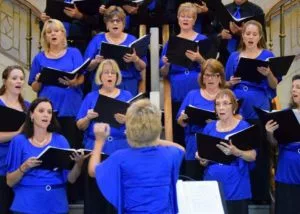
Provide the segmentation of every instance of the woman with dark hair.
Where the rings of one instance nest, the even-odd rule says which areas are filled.
[[[279,148],[279,152],[278,161],[275,179],[276,183],[275,194],[275,213],[278,214],[284,213],[289,214],[294,214],[299,213],[300,209],[299,199],[300,191],[300,141],[296,142],[290,143],[286,145],[280,144],[279,145],[277,140],[274,136],[274,131],[278,129],[288,129],[288,127],[280,127],[275,121],[271,120],[266,123],[265,127],[267,131],[267,136],[272,145],[275,146],[278,145]],[[293,76],[292,80],[291,97],[290,107],[294,112],[300,124],[300,74]]]
[[[199,165],[195,159],[195,153],[197,149],[195,133],[202,132],[205,125],[201,126],[193,124],[189,124],[185,121],[188,119],[188,115],[185,112],[186,107],[190,105],[203,109],[210,111],[214,111],[214,101],[216,96],[220,90],[224,88],[226,83],[225,78],[224,68],[222,64],[218,61],[214,59],[209,59],[204,63],[202,72],[198,76],[198,83],[201,89],[195,89],[190,91],[187,95],[182,103],[180,108],[177,114],[177,121],[179,125],[185,128],[185,143],[186,153],[185,158],[186,162],[185,175],[197,180],[201,179],[201,175],[199,173],[201,170],[198,169]]]
[[[23,99],[22,94],[21,95],[25,81],[25,73],[22,67],[17,65],[15,65],[6,67],[2,74],[2,78],[3,84],[0,89],[0,106],[8,107],[19,111],[26,112],[28,108],[29,103]],[[4,132],[0,132],[0,213],[4,214],[9,213],[9,208],[11,204],[13,197],[13,193],[11,189],[7,186],[6,181],[6,171],[7,173],[6,159],[11,139],[20,133],[22,126],[16,131]],[[6,121],[1,121],[4,123]]]
[[[75,164],[72,170],[50,170],[37,168],[42,163],[36,157],[48,146],[63,148],[69,148],[68,141],[61,135],[57,133],[58,129],[58,123],[53,113],[53,109],[51,101],[46,98],[38,98],[30,105],[23,129],[21,134],[16,136],[11,142],[7,158],[7,184],[13,188],[15,196],[11,208],[12,212],[37,214],[40,213],[68,213],[68,204],[66,190],[66,182],[74,183],[80,174],[82,165],[85,155],[74,152],[70,158],[74,160]]]
[[[100,33],[95,36],[90,42],[85,52],[84,57],[85,59],[90,58],[92,59],[90,64],[88,70],[92,71],[97,69],[98,65],[104,60],[103,56],[100,56],[101,44],[104,42],[117,45],[129,46],[132,42],[136,40],[136,37],[130,34],[124,33],[125,21],[126,15],[122,8],[115,6],[111,6],[105,10],[104,16],[104,20],[108,32],[104,33]],[[130,91],[133,96],[138,95],[138,85],[141,78],[140,72],[146,68],[146,57],[140,58],[137,56],[135,51],[131,54],[125,54],[123,58],[126,63],[131,63],[128,69],[121,70],[122,75],[123,79],[122,83],[118,87],[118,88]],[[98,90],[100,86],[94,85],[93,78],[91,79],[92,85],[92,90]],[[94,74],[90,76],[94,77]]]
[[[244,151],[239,149],[231,143],[227,144],[221,141],[217,146],[225,155],[232,155],[237,157],[237,159],[227,165],[208,161],[208,160],[198,157],[201,165],[206,167],[204,174],[204,180],[217,180],[222,186],[229,214],[248,214],[248,200],[251,199],[251,189],[249,171],[249,162],[255,161],[256,157],[256,151],[253,149]],[[207,124],[203,131],[204,134],[224,139],[228,135],[242,130],[248,127],[250,125],[237,114],[238,104],[236,99],[232,91],[228,89],[224,89],[216,95],[215,104],[215,109],[219,119],[217,121],[213,121]]]

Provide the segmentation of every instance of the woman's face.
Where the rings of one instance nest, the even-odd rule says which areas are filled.
[[[47,43],[51,45],[50,46],[60,45],[64,43],[65,39],[66,36],[64,32],[57,27],[53,26],[52,26],[48,28],[45,33],[46,33],[45,35]]]
[[[227,96],[222,96],[224,97],[217,98],[216,101],[216,112],[220,120],[225,120],[229,119],[233,117],[233,105],[229,97]]]
[[[178,17],[178,23],[180,27],[181,30],[192,30],[195,23],[195,18],[192,13],[193,12],[186,11],[184,11],[180,13]]]
[[[103,65],[103,70],[101,74],[100,79],[102,83],[103,87],[110,88],[114,88],[116,86],[117,78],[117,72],[113,70],[113,68],[111,64],[107,63]]]
[[[13,69],[9,74],[7,79],[6,79],[4,84],[5,84],[6,91],[11,93],[19,95],[21,92],[23,88],[25,82],[24,77],[25,79],[24,74],[21,70],[17,69]]]
[[[42,102],[40,103],[39,103],[31,114],[31,118],[33,122],[34,126],[45,129],[47,129],[51,122],[52,116],[52,107],[50,103],[48,102]]]
[[[260,40],[261,36],[259,32],[259,30],[257,26],[252,24],[250,24],[246,27],[245,31],[242,36],[244,44],[245,44],[246,48],[256,48]]]
[[[300,107],[300,79],[296,79],[298,80],[294,80],[292,83],[291,93],[293,101],[297,104],[298,107]]]
[[[121,34],[123,31],[125,26],[124,25],[123,20],[118,17],[119,16],[114,16],[112,19],[108,20],[106,24],[107,30],[111,33],[115,35],[121,35]]]
[[[221,79],[220,74],[211,72],[211,71],[208,70],[210,69],[206,69],[203,75],[203,82],[206,88],[214,89],[219,88],[221,81]]]

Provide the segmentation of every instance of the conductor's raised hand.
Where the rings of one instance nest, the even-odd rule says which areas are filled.
[[[110,128],[109,124],[103,123],[95,123],[94,126],[94,132],[96,140],[97,141],[104,143],[105,139],[110,135]]]

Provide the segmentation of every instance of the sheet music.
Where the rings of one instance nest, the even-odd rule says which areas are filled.
[[[179,214],[225,214],[224,210],[218,184],[216,181],[183,181],[179,180],[177,183],[177,194],[178,202]]]

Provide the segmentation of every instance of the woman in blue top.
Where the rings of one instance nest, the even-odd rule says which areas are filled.
[[[89,149],[93,149],[95,140],[93,129],[95,123],[94,120],[102,112],[95,112],[94,109],[97,101],[100,94],[125,102],[132,98],[131,92],[116,88],[122,82],[122,76],[117,64],[114,60],[106,59],[99,66],[96,73],[95,80],[96,84],[101,85],[101,88],[96,91],[93,91],[88,94],[83,101],[77,117],[77,125],[80,130],[84,131],[84,136],[83,143],[85,148]],[[98,213],[107,213],[103,210],[107,209],[110,210],[110,208],[101,195],[97,190],[95,179],[91,179],[86,172],[85,191],[86,191],[85,198],[85,213],[89,214]],[[114,118],[122,125],[118,128],[112,126],[110,134],[104,145],[103,152],[109,155],[120,149],[129,148],[125,133],[125,116],[122,114],[116,114]]]
[[[104,60],[103,56],[100,56],[101,46],[102,42],[118,45],[128,46],[137,39],[134,36],[123,32],[125,25],[125,18],[126,16],[124,12],[120,7],[115,6],[111,6],[105,10],[104,17],[104,21],[106,25],[108,32],[104,33],[97,34],[90,42],[85,52],[84,59],[91,58],[92,60],[88,68],[89,71],[92,71],[96,69],[100,63]],[[124,55],[123,59],[126,63],[130,63],[129,69],[121,71],[123,79],[122,83],[118,87],[129,91],[135,96],[138,92],[138,85],[141,78],[140,72],[146,68],[146,58],[139,58],[136,54],[134,50],[133,53]],[[92,90],[96,90],[99,89],[99,86],[92,84]],[[90,75],[92,80],[93,82],[94,75]]]
[[[184,135],[183,130],[176,122],[176,115],[182,102],[186,96],[189,91],[195,89],[199,88],[197,81],[197,77],[201,69],[200,65],[205,61],[199,52],[194,52],[189,50],[185,53],[186,57],[194,62],[191,68],[188,68],[173,64],[170,64],[166,55],[168,47],[168,42],[164,47],[161,54],[162,56],[160,62],[160,71],[163,76],[167,76],[170,82],[171,86],[172,106],[173,128],[173,135],[174,141],[183,144],[184,140]],[[176,36],[186,39],[197,42],[201,40],[207,39],[207,37],[194,31],[193,27],[194,27],[197,16],[197,9],[195,5],[191,3],[184,3],[179,6],[177,14],[178,22],[180,29],[180,33]]]
[[[2,78],[3,84],[0,89],[0,106],[5,106],[19,111],[26,112],[28,108],[29,104],[28,102],[24,100],[21,94],[25,81],[25,73],[22,67],[17,65],[12,65],[14,66],[9,66],[5,68],[2,74]],[[9,209],[11,205],[13,197],[13,193],[11,189],[7,186],[6,181],[6,176],[7,170],[6,159],[11,139],[20,133],[22,126],[16,131],[4,132],[0,132],[0,213],[6,214],[9,213]],[[2,123],[6,123],[3,120]]]
[[[300,194],[300,142],[296,142],[290,143],[286,145],[279,144],[279,152],[277,169],[275,179],[276,183],[275,202],[275,213],[278,214],[282,213],[291,214],[295,214],[300,212],[299,196]],[[290,108],[292,108],[300,124],[300,76],[299,74],[292,77],[291,101]],[[267,131],[269,141],[275,146],[279,143],[274,136],[274,131],[279,128],[287,129],[289,127],[279,127],[276,121],[270,120],[272,121],[268,121],[265,127]]]
[[[202,132],[205,125],[201,126],[192,124],[185,123],[188,118],[187,114],[184,112],[187,106],[191,105],[196,107],[210,111],[214,111],[214,102],[215,98],[219,91],[225,87],[225,77],[224,68],[222,64],[218,61],[214,59],[209,59],[204,63],[202,72],[198,76],[198,82],[200,86],[200,91],[199,89],[191,90],[187,95],[182,103],[180,108],[177,114],[177,121],[179,125],[185,128],[185,143],[186,153],[185,157],[186,161],[185,175],[189,176],[195,179],[199,179],[195,173],[200,172],[194,168],[200,166],[195,160],[195,153],[197,149],[195,133]]]
[[[75,118],[81,105],[83,93],[80,87],[84,80],[84,75],[77,75],[74,79],[63,78],[59,80],[59,83],[68,87],[60,87],[52,85],[45,85],[38,81],[39,76],[44,67],[51,67],[67,73],[72,71],[81,65],[83,61],[81,54],[77,48],[67,48],[66,33],[63,24],[59,21],[54,19],[50,19],[45,22],[41,35],[43,51],[36,55],[33,61],[28,82],[36,93],[37,92],[39,97],[46,97],[52,101],[54,110],[57,114],[58,120],[62,128],[63,135],[67,138],[72,147],[80,148],[80,133],[76,126]]]
[[[101,112],[98,113],[93,110],[95,106],[99,96],[99,94],[113,98],[122,101],[126,102],[132,98],[131,92],[117,88],[117,86],[121,84],[122,80],[122,76],[117,64],[114,60],[108,59],[103,61],[102,62],[96,71],[95,81],[97,85],[101,85],[101,88],[96,91],[90,92],[85,98],[78,113],[77,118],[77,125],[80,130],[84,131],[84,138],[83,143],[85,148],[89,149],[93,149],[95,140],[95,136],[93,132],[93,127],[95,122],[93,121]],[[119,113],[115,115],[116,120],[123,125],[118,128],[111,127],[111,134],[108,138],[106,142],[104,147],[103,152],[107,154],[111,154],[117,150],[124,148],[128,148],[129,146],[126,139],[125,130],[125,115]]]
[[[232,144],[228,144],[221,142],[217,146],[224,154],[236,156],[238,158],[229,165],[210,162],[200,157],[200,164],[206,167],[204,174],[204,180],[216,180],[221,183],[227,205],[228,211],[229,214],[241,214],[248,213],[248,204],[247,200],[251,198],[251,192],[249,172],[249,162],[255,161],[256,155],[256,151],[252,149],[252,150],[243,151],[239,149]],[[215,108],[219,120],[207,124],[202,133],[209,135],[225,139],[225,136],[242,130],[250,126],[246,121],[240,119],[236,112],[238,108],[238,104],[233,92],[228,89],[225,89],[217,94],[215,102]]]
[[[7,158],[7,164],[8,168],[7,177],[7,184],[13,188],[15,194],[11,208],[12,211],[19,213],[38,214],[43,213],[47,214],[60,213],[68,213],[68,204],[65,186],[67,181],[74,183],[80,174],[84,156],[76,152],[70,157],[76,162],[71,171],[65,170],[50,170],[37,168],[41,162],[36,157],[48,146],[52,146],[62,148],[70,148],[67,140],[61,135],[56,132],[58,128],[58,124],[53,113],[53,109],[50,100],[43,98],[38,98],[32,102],[29,108],[22,133],[14,138],[11,142]]]
[[[100,163],[101,159],[99,155],[102,151],[106,139],[109,135],[110,129],[109,125],[101,123],[95,125],[94,130],[96,136],[96,140],[93,152],[89,162],[89,174],[96,178],[98,186],[101,191],[108,201],[117,209],[119,214],[124,213],[147,213],[160,214],[165,213],[172,214],[178,212],[176,194],[176,183],[183,154],[184,149],[180,146],[171,142],[159,140],[161,129],[161,111],[149,101],[144,99],[133,103],[128,109],[126,115],[126,134],[129,142],[132,148],[121,150],[114,153],[106,160]]]
[[[259,83],[244,81],[234,75],[236,71],[237,66],[241,57],[254,59],[261,60],[265,60],[270,57],[274,57],[274,54],[270,51],[265,49],[266,45],[261,24],[259,22],[251,20],[247,22],[243,25],[242,34],[242,38],[240,46],[240,50],[231,54],[227,62],[226,67],[226,78],[229,82],[238,99],[243,99],[242,110],[241,114],[245,120],[254,119],[258,118],[253,108],[253,106],[266,110],[270,110],[270,101],[275,95],[275,90],[278,83],[278,80],[273,74],[269,67],[258,67],[257,71],[251,71],[254,72],[260,72],[266,78]]]
[[[270,110],[271,106],[270,107],[271,99],[276,95],[276,87],[278,83],[278,79],[273,74],[269,67],[260,67],[250,72],[259,72],[265,77],[261,82],[257,83],[242,80],[234,75],[238,64],[241,57],[261,60],[265,60],[270,57],[275,57],[271,51],[265,49],[266,45],[262,26],[259,22],[251,20],[244,24],[242,30],[242,37],[239,51],[232,53],[227,62],[225,71],[227,79],[238,99],[242,99],[243,101],[240,112],[244,119],[253,124],[257,124],[261,128],[260,146],[256,162],[256,166],[251,177],[252,181],[253,200],[263,200],[267,201],[270,200],[269,192],[270,162],[269,145],[266,139],[265,131],[259,120],[253,107],[254,106],[266,110]]]

